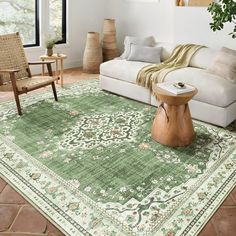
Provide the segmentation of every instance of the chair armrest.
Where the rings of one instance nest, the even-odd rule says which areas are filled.
[[[46,64],[44,65],[55,63],[55,61],[36,61],[32,62],[28,62],[29,65],[43,65]]]
[[[21,71],[18,69],[0,69],[0,74],[7,73],[10,75],[10,79],[12,84],[13,90],[16,91],[16,78],[15,73]]]
[[[9,74],[18,72],[21,70],[17,69],[0,69],[0,73],[9,73]]]
[[[51,76],[53,76],[52,68],[51,64],[56,62],[54,61],[36,61],[34,62],[28,62],[29,65],[46,65],[48,70],[48,74]]]

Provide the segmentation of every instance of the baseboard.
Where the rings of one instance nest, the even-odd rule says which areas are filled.
[[[83,61],[82,60],[76,61],[68,61],[67,63],[65,59],[64,68],[66,69],[80,67],[83,65]]]

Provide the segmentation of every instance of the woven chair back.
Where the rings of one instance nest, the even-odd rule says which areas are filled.
[[[0,35],[0,70],[3,69],[17,69],[20,71],[16,73],[16,79],[21,79],[25,77],[28,77],[28,73],[27,71],[28,67],[28,63],[25,54],[21,39],[19,33],[12,33],[14,34]],[[0,76],[0,85],[5,84],[10,82],[10,78],[8,74],[3,74],[1,75]]]

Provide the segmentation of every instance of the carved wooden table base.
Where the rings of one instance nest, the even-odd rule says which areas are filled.
[[[153,89],[158,99],[162,101],[162,104],[158,107],[155,119],[154,120],[152,128],[152,138],[162,144],[173,147],[190,145],[193,141],[195,135],[193,127],[192,120],[188,104],[187,104],[190,99],[197,93],[197,89],[191,92],[179,95],[175,95],[168,92],[159,88]]]

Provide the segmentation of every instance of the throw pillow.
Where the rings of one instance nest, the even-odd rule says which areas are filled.
[[[222,77],[232,82],[232,83],[236,83],[236,51],[225,47],[222,47],[212,64],[207,70],[208,72]]]
[[[149,63],[158,64],[160,63],[161,51],[162,48],[160,47],[151,47],[143,46],[132,44],[131,43],[131,48],[129,56],[127,59],[127,60],[132,61],[140,61]]]
[[[143,38],[136,37],[126,36],[124,43],[125,48],[124,52],[120,57],[123,59],[127,59],[130,53],[131,44],[133,44],[145,46],[153,46],[155,45],[155,41],[153,37],[154,36],[151,36]]]

